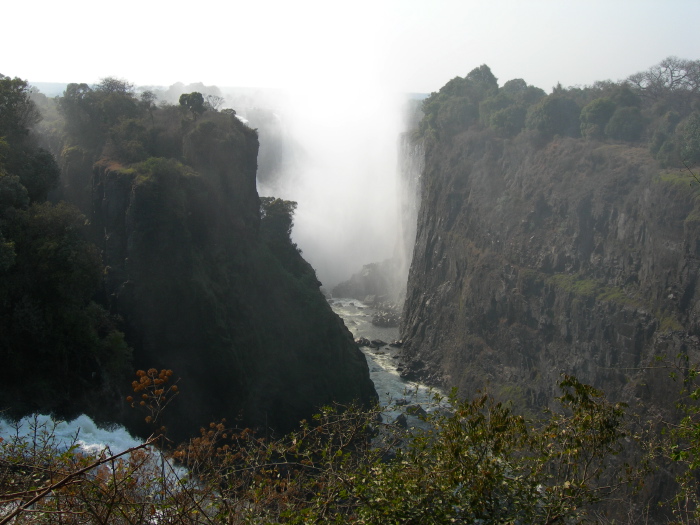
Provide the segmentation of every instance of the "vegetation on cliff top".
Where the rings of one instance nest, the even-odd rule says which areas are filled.
[[[564,88],[558,84],[548,96],[542,89],[527,85],[523,79],[513,79],[500,86],[486,64],[476,68],[463,78],[457,76],[423,102],[424,117],[418,129],[423,136],[449,137],[476,124],[490,128],[499,136],[509,138],[528,130],[534,131],[546,139],[556,136],[582,137],[589,140],[614,141],[645,145],[662,166],[676,167],[700,163],[700,61],[669,57],[648,70],[635,74],[620,82],[600,81],[591,86]]]

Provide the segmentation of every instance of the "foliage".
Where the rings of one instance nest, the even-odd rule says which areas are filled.
[[[696,111],[689,116],[684,122],[680,131],[680,155],[684,162],[691,166],[700,164],[700,111]]]
[[[660,356],[656,359],[672,369],[670,374],[673,379],[682,379],[683,385],[680,398],[676,406],[681,415],[680,420],[665,422],[668,431],[667,437],[662,443],[662,453],[665,458],[669,459],[676,468],[675,472],[678,489],[674,498],[670,501],[675,519],[674,523],[696,523],[700,517],[700,441],[700,386],[698,382],[700,375],[697,364],[692,364],[686,354],[679,354],[674,361],[669,363],[665,356]]]
[[[179,103],[181,107],[185,108],[191,112],[195,120],[207,109],[203,95],[198,92],[193,92],[188,94],[182,94],[179,98]]]
[[[4,164],[7,171],[18,177],[21,183],[27,191],[30,202],[42,202],[46,200],[51,190],[55,189],[58,185],[60,174],[60,170],[52,154],[41,148],[15,146],[7,157]]]
[[[282,242],[288,242],[290,238],[293,225],[293,214],[297,207],[297,203],[293,201],[288,201],[273,197],[263,197],[260,199],[261,207],[261,230],[264,236],[271,240],[276,240]]]
[[[591,102],[582,109],[580,117],[581,125],[581,135],[587,139],[599,139],[603,138],[606,125],[615,111],[616,105],[611,98],[602,97]]]
[[[448,82],[438,93],[434,93],[423,102],[424,117],[420,125],[420,131],[423,135],[436,134],[443,134],[447,136],[452,136],[468,128],[477,122],[479,117],[479,104],[486,98],[495,94],[498,89],[497,80],[486,64],[474,69],[464,78],[456,77]]]
[[[104,144],[112,127],[118,124],[120,120],[140,117],[146,108],[141,104],[134,94],[132,85],[125,81],[108,77],[92,88],[86,84],[69,84],[59,102],[59,108],[65,120],[66,131],[73,140],[98,152]]]
[[[0,74],[0,136],[13,140],[26,136],[30,128],[40,120],[40,114],[30,97],[30,91],[27,82],[16,77],[12,78]]]
[[[8,173],[19,178],[20,183],[26,188],[29,199],[33,202],[40,202],[46,199],[49,192],[57,186],[60,171],[52,155],[47,151],[36,146],[30,135],[30,130],[40,120],[40,114],[31,98],[27,82],[17,78],[13,79],[0,75],[0,172]]]
[[[200,436],[169,450],[158,429],[144,444],[115,455],[107,450],[95,458],[73,446],[66,452],[59,450],[50,429],[38,429],[30,440],[15,437],[0,444],[0,502],[15,504],[0,524],[14,518],[16,523],[84,523],[142,522],[149,516],[157,517],[158,523],[491,523],[529,523],[582,522],[591,517],[592,504],[625,489],[625,483],[641,475],[641,471],[626,468],[614,460],[628,434],[623,426],[624,405],[609,403],[599,391],[570,377],[563,377],[559,412],[551,412],[541,421],[528,421],[484,394],[469,402],[451,396],[447,405],[437,396],[440,409],[425,417],[419,429],[378,422],[378,409],[363,411],[351,406],[327,407],[295,431],[281,438],[265,439],[248,429],[230,429],[222,421],[201,429]],[[139,371],[132,387],[142,400],[128,399],[134,406],[153,407],[159,414],[178,388],[167,385],[171,371]],[[158,427],[151,413],[145,418]]]
[[[639,141],[642,137],[647,123],[639,108],[630,106],[618,108],[613,114],[605,128],[605,134],[609,137],[615,140],[621,140],[633,142]]]
[[[524,106],[514,105],[495,111],[491,116],[490,121],[490,125],[497,134],[506,137],[512,137],[518,134],[525,126],[527,110]]]
[[[143,177],[141,180],[152,178],[159,180],[164,179],[166,180],[181,177],[194,175],[194,171],[187,166],[176,160],[171,158],[151,157],[142,162],[134,165],[133,169]]]
[[[565,96],[561,95],[552,94],[530,108],[526,124],[528,129],[532,129],[537,131],[544,136],[549,137],[556,135],[575,137],[579,136],[580,132],[580,120],[579,122],[580,109],[574,100]]]
[[[28,95],[26,82],[3,77],[0,81],[4,109],[2,118],[6,140],[0,140],[0,358],[4,364],[0,371],[0,395],[13,403],[5,407],[15,416],[41,407],[67,413],[80,409],[87,410],[91,403],[88,394],[99,390],[107,392],[120,383],[129,366],[130,351],[107,312],[91,300],[100,288],[103,269],[97,248],[84,239],[86,220],[75,207],[64,203],[55,205],[45,202],[50,191],[56,187],[60,172],[56,162],[49,152],[36,146],[27,126],[36,124],[34,106]]]
[[[546,96],[546,93],[541,89],[531,85],[529,85],[522,79],[513,79],[508,81],[502,86],[501,91],[511,97],[517,102],[526,107],[537,102],[542,98]]]
[[[497,111],[505,109],[514,104],[514,99],[503,90],[499,90],[498,93],[482,101],[479,106],[479,113],[481,122],[486,125],[490,124],[492,116]]]
[[[529,85],[522,79],[512,79],[499,88],[496,79],[487,66],[483,65],[469,73],[465,78],[455,77],[423,101],[423,118],[418,126],[418,136],[434,138],[451,137],[477,124],[489,127],[501,138],[511,138],[526,130],[536,130],[542,139],[549,140],[556,135],[608,141],[647,142],[648,148],[662,167],[683,167],[684,163],[698,163],[694,113],[700,103],[700,61],[669,57],[648,70],[631,76],[621,82],[599,81],[590,86],[566,88],[558,84],[548,96],[540,89]]]
[[[52,205],[46,203],[32,205],[26,211],[10,207],[0,220],[0,228],[12,245],[12,264],[6,266],[0,276],[0,356],[4,363],[0,376],[2,397],[15,400],[10,407],[12,414],[21,414],[41,406],[59,411],[70,412],[76,409],[73,404],[81,404],[84,411],[87,407],[81,398],[91,391],[119,383],[128,369],[130,352],[106,311],[91,301],[100,284],[102,269],[99,253],[82,235],[85,219],[76,209],[66,204]]]

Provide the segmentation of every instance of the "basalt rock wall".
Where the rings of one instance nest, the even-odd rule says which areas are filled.
[[[138,368],[169,368],[180,378],[178,399],[167,409],[168,425],[177,438],[191,435],[210,421],[227,418],[229,423],[282,431],[291,429],[303,418],[308,418],[318,406],[335,402],[372,402],[376,397],[365,360],[348,331],[321,294],[315,274],[288,239],[265,236],[255,184],[257,139],[253,131],[234,121],[225,125],[216,123],[198,126],[184,138],[185,164],[161,159],[134,168],[104,159],[94,168],[92,220],[106,267],[105,286],[110,311],[120,316]]]
[[[474,128],[452,137],[427,143],[417,235],[401,328],[407,377],[423,379],[445,387],[457,387],[467,396],[482,388],[523,408],[537,411],[559,393],[555,385],[564,372],[603,389],[612,398],[643,402],[657,400],[679,387],[666,381],[667,371],[646,369],[658,354],[673,359],[681,352],[697,356],[699,324],[698,285],[700,222],[690,178],[677,170],[662,172],[646,150],[622,144],[607,144],[560,137],[544,143],[535,135],[523,133],[512,139],[498,139],[488,132]]]

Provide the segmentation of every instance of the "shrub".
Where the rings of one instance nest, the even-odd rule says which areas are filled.
[[[638,107],[623,107],[617,109],[610,119],[605,129],[606,136],[613,139],[634,142],[640,140],[645,130],[647,121]]]

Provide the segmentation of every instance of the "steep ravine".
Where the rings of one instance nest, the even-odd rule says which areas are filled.
[[[409,277],[401,331],[408,378],[422,379],[444,387],[456,386],[468,396],[481,387],[528,410],[546,405],[557,394],[555,385],[562,373],[574,374],[584,381],[603,388],[611,398],[640,402],[659,400],[679,387],[666,382],[667,371],[645,370],[657,354],[674,358],[680,351],[698,355],[698,271],[700,264],[700,217],[695,205],[696,186],[689,187],[689,178],[676,170],[662,173],[645,149],[558,137],[545,145],[525,132],[510,141],[473,128],[452,137],[427,144],[416,243]]]

